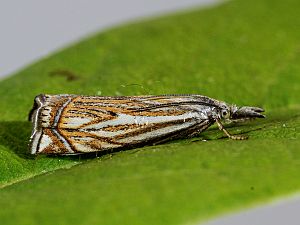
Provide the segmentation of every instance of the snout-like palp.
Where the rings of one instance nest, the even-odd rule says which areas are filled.
[[[264,115],[260,113],[264,112],[264,109],[258,107],[254,107],[244,106],[240,108],[232,114],[231,119],[235,120],[236,119],[259,118],[265,118],[265,115]]]

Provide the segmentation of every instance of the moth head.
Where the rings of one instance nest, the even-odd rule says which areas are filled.
[[[230,106],[230,120],[241,120],[255,118],[265,118],[265,115],[264,115],[260,113],[264,112],[264,109],[257,107],[252,107],[248,106],[238,107],[234,105]]]

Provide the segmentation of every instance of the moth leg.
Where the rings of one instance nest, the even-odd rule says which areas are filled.
[[[220,130],[224,132],[228,138],[229,138],[233,140],[244,140],[248,138],[247,136],[232,135],[225,129],[223,125],[220,121],[220,120],[217,119],[216,122]]]

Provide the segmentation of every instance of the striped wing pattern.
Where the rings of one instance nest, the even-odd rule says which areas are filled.
[[[209,110],[209,106],[199,104],[199,99],[195,96],[152,96],[118,97],[84,96],[64,95],[56,96],[46,95],[46,103],[41,112],[42,132],[37,152],[49,153],[72,154],[92,152],[125,147],[134,147],[149,144],[154,144],[181,137],[193,136],[207,128],[213,123],[205,112]]]

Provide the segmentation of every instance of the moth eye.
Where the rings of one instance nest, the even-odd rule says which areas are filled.
[[[221,112],[223,117],[226,117],[228,114],[229,113],[225,110],[224,110]]]

